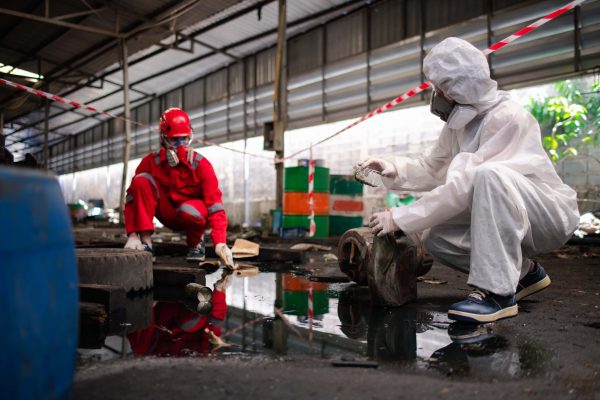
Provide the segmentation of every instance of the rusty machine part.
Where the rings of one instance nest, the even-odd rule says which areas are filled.
[[[368,271],[367,273],[368,264],[372,250],[373,240],[373,234],[369,228],[354,228],[345,232],[340,239],[338,247],[338,261],[341,271],[349,277],[353,281],[361,285],[368,285]]]
[[[359,285],[368,285],[375,304],[390,306],[398,306],[416,298],[416,278],[426,274],[432,266],[432,258],[425,253],[423,244],[419,235],[390,234],[382,237],[374,237],[369,228],[356,228],[348,231],[341,237],[338,248],[339,265],[341,270]]]

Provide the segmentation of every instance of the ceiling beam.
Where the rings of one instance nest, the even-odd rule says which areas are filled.
[[[84,31],[110,37],[121,39],[127,37],[127,34],[107,30],[89,26],[67,22],[51,17],[46,17],[37,15],[4,8],[0,8],[0,14],[4,14],[14,16],[39,22],[55,25],[72,29]]]
[[[277,33],[277,27],[272,29],[228,45],[221,48],[216,51],[199,56],[182,63],[170,67],[164,70],[155,73],[130,84],[130,88],[134,86],[155,78],[163,74],[168,73],[196,62],[214,55],[219,52],[223,52],[246,44],[273,34]],[[353,0],[341,5],[335,6],[329,9],[318,12],[289,23],[288,28],[300,25],[314,19],[353,5],[363,3],[366,5],[370,4],[363,0]],[[90,104],[119,92],[118,90],[104,95],[85,104]],[[7,137],[19,131],[28,127],[26,126],[8,134]],[[39,120],[29,125],[34,126],[42,122]],[[129,64],[130,66],[135,64],[140,61],[136,60]],[[66,109],[61,115],[70,111]],[[163,50],[158,50],[153,53],[159,53]],[[115,70],[110,73],[117,72]]]

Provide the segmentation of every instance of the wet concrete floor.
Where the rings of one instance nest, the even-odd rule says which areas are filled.
[[[122,345],[121,337],[108,337],[106,345],[113,350],[81,350],[73,398],[162,398],[176,394],[186,397],[207,396],[214,398],[410,398],[418,396],[452,398],[462,398],[470,394],[485,398],[519,397],[536,398],[599,398],[600,346],[600,257],[592,252],[585,253],[573,247],[539,259],[554,281],[547,290],[521,301],[518,317],[485,325],[452,324],[446,314],[447,306],[469,294],[466,275],[436,264],[418,285],[418,301],[403,307],[386,309],[369,306],[369,291],[349,283],[310,282],[305,273],[306,268],[336,269],[335,264],[308,265],[294,271],[274,273],[268,265],[260,267],[265,271],[255,276],[235,279],[226,293],[228,312],[222,327],[222,339],[232,346],[205,351],[189,351],[190,357],[136,357],[118,354]],[[272,320],[276,302],[281,302],[287,325],[285,330]],[[207,276],[207,286],[211,287],[222,274],[218,271]],[[309,291],[312,295],[314,319],[308,317]]]

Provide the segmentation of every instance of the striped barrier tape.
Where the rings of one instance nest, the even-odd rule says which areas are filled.
[[[328,136],[307,148],[295,152],[287,156],[281,158],[277,157],[273,158],[274,163],[281,163],[298,155],[333,138],[367,120],[399,104],[431,87],[431,82],[424,82],[415,88],[410,90],[363,116],[354,122],[329,136]],[[148,125],[107,112],[88,105],[84,104],[56,95],[37,89],[32,88],[4,79],[0,78],[0,84],[4,84],[49,100],[70,105],[76,109],[80,109],[130,122],[136,125],[144,127],[149,127]],[[539,27],[563,14],[586,1],[584,0],[574,0],[521,29],[513,34],[483,50],[483,54],[488,55],[497,50],[528,34]],[[228,150],[243,153],[255,157],[272,159],[269,157],[250,153],[230,148],[205,141],[199,141],[209,145],[213,145]]]
[[[483,52],[486,56],[529,33],[546,23],[554,19],[584,2],[586,0],[575,0],[556,10],[525,27],[504,39],[488,47]],[[333,138],[380,113],[381,113],[418,94],[431,87],[431,82],[425,82],[403,94],[363,116],[349,125],[312,145],[312,147],[317,146]],[[295,152],[285,157],[275,159],[275,163],[279,163],[296,156],[310,149],[306,148]]]
[[[308,314],[309,324],[308,335],[309,349],[312,349],[313,335],[313,320],[314,316],[313,297],[313,293],[312,286],[309,287],[308,296]]]
[[[309,216],[309,237],[313,237],[316,233],[315,214],[314,188],[314,182],[315,162],[312,156],[312,146],[311,149],[308,172],[308,202],[310,215]]]

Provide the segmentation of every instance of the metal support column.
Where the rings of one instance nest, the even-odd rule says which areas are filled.
[[[286,77],[287,73],[286,58],[286,0],[279,0],[279,15],[276,56],[274,93],[273,102],[273,113],[274,133],[273,142],[276,153],[276,157],[281,158],[284,156],[284,133],[286,128],[287,116],[287,98],[286,94],[287,82]],[[283,204],[283,187],[284,163],[276,163],[276,208],[282,208]]]
[[[44,168],[47,172],[49,169],[49,114],[50,102],[48,99],[44,99],[44,139],[43,152]]]
[[[246,61],[242,59],[242,84],[243,118],[244,140],[244,152],[247,151],[248,129],[247,120],[247,78]],[[249,179],[249,156],[245,152],[243,157],[244,165],[244,226],[249,227],[250,223],[250,214],[249,191],[249,187],[248,183]]]
[[[129,120],[130,116],[129,90],[128,67],[128,58],[126,40],[121,41],[122,58],[123,80],[124,102],[124,117],[125,139],[123,155],[123,168],[119,204],[120,222],[124,224],[124,212],[125,194],[127,179],[128,161],[130,153],[131,132],[131,128]]]

